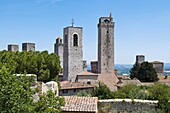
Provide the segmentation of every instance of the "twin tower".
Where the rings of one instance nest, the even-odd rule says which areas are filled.
[[[84,71],[83,56],[83,47],[82,43],[83,33],[83,29],[82,27],[78,27],[70,26],[65,28],[64,27],[63,33],[64,41],[62,44],[62,40],[63,39],[59,38],[56,40],[55,49],[55,53],[60,56],[61,67],[63,67],[63,79],[66,80],[73,82],[75,82],[75,80],[78,74],[83,72]],[[114,24],[112,16],[111,17],[111,13],[109,17],[102,17],[99,19],[98,28],[98,69],[97,71],[98,73],[103,75],[108,74],[114,74]]]

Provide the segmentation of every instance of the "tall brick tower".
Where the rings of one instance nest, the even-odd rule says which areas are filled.
[[[114,73],[114,28],[115,22],[114,24],[113,19],[110,13],[110,17],[102,17],[99,19],[98,28],[98,72],[102,74],[109,73],[107,74],[111,73]]]
[[[63,79],[66,80],[73,82],[75,82],[75,81],[77,74],[83,72],[83,58],[82,41],[82,36],[83,28],[81,27],[74,27],[73,25],[65,28],[64,29],[64,34],[63,32],[64,42],[64,49],[63,60],[64,58],[63,63]]]

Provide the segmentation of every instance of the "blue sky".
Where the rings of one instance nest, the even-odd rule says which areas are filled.
[[[54,46],[55,40],[58,36],[62,37],[63,33],[63,28],[71,25],[71,19],[74,18],[75,22],[75,26],[79,26],[83,27],[83,52],[84,59],[88,60],[88,64],[92,60],[97,60],[97,38],[98,40],[97,27],[98,19],[102,16],[108,16],[111,11],[115,22],[115,64],[133,64],[135,60],[135,56],[138,54],[142,54],[146,56],[146,60],[150,61],[159,60],[165,62],[170,62],[170,0],[0,0],[0,50],[7,49],[7,45],[12,43],[20,45],[20,51],[22,42],[32,42],[36,43],[36,50],[42,51],[47,49],[50,53],[54,51]]]

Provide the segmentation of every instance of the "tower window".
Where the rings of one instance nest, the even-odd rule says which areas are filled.
[[[76,46],[77,48],[78,44],[78,36],[79,35],[75,34],[73,36],[73,46]]]
[[[64,43],[67,44],[67,42],[68,38],[67,40],[67,35],[65,35],[64,38]]]

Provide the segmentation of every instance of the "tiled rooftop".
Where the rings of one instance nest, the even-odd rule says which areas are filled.
[[[67,81],[63,81],[61,82],[60,83],[61,89],[71,89],[84,88],[93,88],[94,86],[89,84],[78,82],[71,82]]]
[[[82,97],[70,96],[66,96],[64,97],[65,101],[65,105],[62,109],[62,111],[73,111],[78,112],[76,111],[87,112],[95,112],[97,113],[97,108],[98,98],[96,97]]]
[[[134,79],[130,80],[122,80],[122,81],[124,85],[129,84],[141,85],[141,82],[137,79]]]
[[[113,74],[102,74],[98,76],[98,81],[100,81],[107,85],[111,91],[116,91],[117,90],[117,86],[116,85],[118,81],[118,78]]]
[[[87,75],[94,76],[98,76],[98,74],[93,73],[85,71],[85,72],[80,73],[78,74],[79,76],[82,75],[82,76]]]

